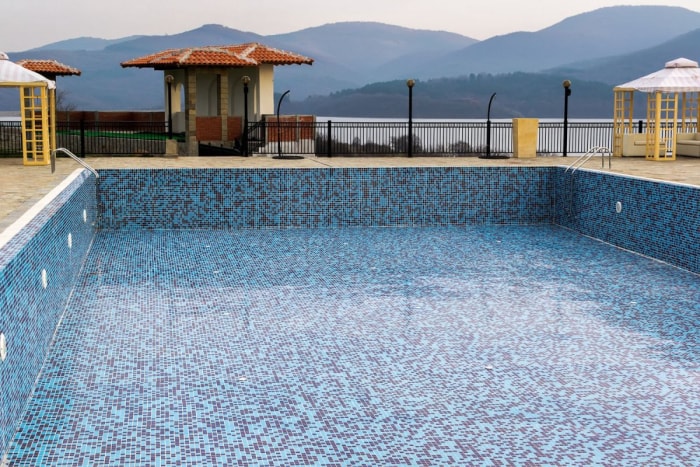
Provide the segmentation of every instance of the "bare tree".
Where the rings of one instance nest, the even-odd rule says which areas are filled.
[[[70,93],[64,89],[57,89],[56,94],[56,111],[72,111],[76,110],[77,106],[69,100]]]

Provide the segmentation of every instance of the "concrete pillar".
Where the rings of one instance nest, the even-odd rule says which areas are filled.
[[[185,110],[186,154],[192,156],[199,156],[198,143],[196,135],[196,119],[197,115],[196,108],[197,97],[196,86],[196,71],[188,67],[185,72]]]
[[[217,113],[220,117],[221,121],[221,129],[222,141],[229,141],[228,128],[229,100],[229,82],[227,70],[224,69],[220,71],[217,78],[217,82],[219,99]]]
[[[512,123],[513,133],[513,156],[517,158],[532,158],[536,157],[538,130],[538,119],[534,118],[515,118]]]

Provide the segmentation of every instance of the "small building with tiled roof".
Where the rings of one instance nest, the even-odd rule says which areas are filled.
[[[17,64],[29,70],[36,72],[49,79],[55,81],[57,76],[80,76],[81,72],[79,69],[66,65],[55,60],[43,59],[23,59],[15,62]]]
[[[251,119],[257,121],[264,115],[274,114],[274,65],[312,65],[313,59],[294,53],[273,48],[257,43],[247,43],[236,45],[197,47],[167,50],[122,62],[121,67],[153,68],[164,73],[164,90],[168,123],[172,132],[185,134],[185,148],[178,148],[178,154],[199,155],[199,143],[204,142],[214,144],[229,145],[244,136],[244,125]]]

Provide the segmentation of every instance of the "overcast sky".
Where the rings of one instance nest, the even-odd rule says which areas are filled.
[[[15,52],[26,50],[61,40],[85,36],[112,39],[133,35],[156,35],[175,34],[196,28],[204,24],[219,24],[232,28],[266,35],[289,32],[330,23],[346,21],[373,21],[419,29],[450,31],[481,40],[497,35],[518,31],[536,31],[556,23],[568,17],[603,7],[624,4],[677,6],[700,12],[700,0],[588,0],[578,1],[556,0],[350,0],[55,0],[3,0],[0,15],[0,51]]]

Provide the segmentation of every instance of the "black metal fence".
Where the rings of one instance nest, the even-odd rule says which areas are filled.
[[[567,153],[585,153],[593,147],[606,147],[612,149],[613,139],[613,122],[568,122]],[[563,153],[564,139],[564,129],[563,122],[540,122],[538,132],[538,154],[559,154]]]
[[[409,138],[409,125],[404,122],[327,122],[315,122],[315,153],[320,156],[349,155],[404,155],[409,153],[409,143],[412,147],[410,153],[417,156],[424,155],[476,155],[484,153],[486,148],[486,122],[413,122],[411,126],[411,138]],[[491,126],[491,140],[492,152],[512,153],[512,123],[496,123]],[[302,154],[305,148],[302,144]]]
[[[278,127],[276,122],[256,124],[255,132],[249,139],[249,153],[274,154],[279,152],[330,157],[335,156],[397,155],[432,156],[473,156],[488,153],[493,155],[513,153],[513,121],[501,121],[491,122],[490,131],[486,121],[413,121],[409,128],[408,122],[385,122],[334,121],[330,120],[323,122],[281,122]],[[584,153],[594,146],[612,147],[613,121],[568,122],[568,153]],[[563,122],[539,122],[537,153],[542,155],[563,153]],[[409,152],[409,141],[413,144]]]
[[[0,121],[0,155],[9,155],[22,154],[21,127],[21,122],[17,121]]]
[[[83,157],[87,154],[100,155],[156,155],[165,153],[165,142],[167,138],[166,124],[159,122],[62,122],[58,121],[56,127],[56,143],[58,147],[64,147]],[[0,121],[0,155],[22,155],[21,121]]]
[[[167,126],[165,122],[80,122],[57,122],[56,135],[58,147],[76,148],[83,158],[85,154],[138,155],[164,154],[167,136]]]
[[[509,154],[513,152],[513,121],[491,121],[489,138],[487,138],[487,121],[412,121],[410,139],[407,121],[326,121],[310,122],[264,122],[250,122],[249,155],[286,153],[323,156],[402,156],[409,153],[415,156],[472,156],[486,153],[488,140],[490,154]],[[164,155],[167,136],[166,122],[57,122],[57,145],[69,149],[78,155]],[[613,121],[568,121],[567,153],[583,153],[595,146],[612,147]],[[540,122],[536,152],[541,155],[562,154],[564,122]],[[20,155],[22,151],[20,121],[0,121],[0,155]],[[413,144],[410,152],[408,145],[410,140]]]

